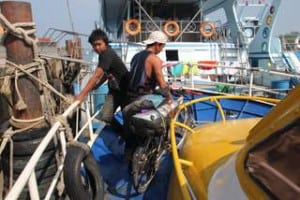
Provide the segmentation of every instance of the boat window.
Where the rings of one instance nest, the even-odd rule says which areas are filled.
[[[256,58],[252,58],[250,61],[252,67],[259,67],[259,60]]]
[[[178,50],[166,50],[166,60],[169,61],[178,61],[179,59],[178,54]]]
[[[278,131],[277,131],[264,141],[255,146],[249,153],[246,163],[246,169],[250,174],[273,198],[284,199],[300,199],[300,125],[300,117],[298,119]]]

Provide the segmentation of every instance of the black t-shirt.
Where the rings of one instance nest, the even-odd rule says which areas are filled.
[[[125,89],[125,87],[127,84],[128,75],[129,73],[125,65],[121,59],[116,53],[109,45],[107,49],[107,50],[103,52],[103,53],[99,55],[98,67],[102,67],[103,71],[107,74],[112,74],[118,82],[121,88],[121,89]]]

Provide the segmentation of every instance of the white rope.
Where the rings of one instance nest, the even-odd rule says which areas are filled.
[[[29,64],[28,64],[24,66],[23,65],[23,69],[27,71],[28,73],[32,73],[38,70],[41,70],[39,66],[37,65],[40,63],[34,62]],[[13,69],[10,68],[6,68],[6,70],[4,76],[0,77],[0,79],[4,79],[4,82],[6,78],[10,78],[10,79],[15,77],[15,71],[14,67]],[[18,73],[19,78],[20,77],[26,75],[26,74],[20,71]],[[2,87],[4,87],[3,85]]]
[[[1,144],[1,154],[5,147],[8,142],[9,142],[10,146],[9,161],[9,189],[11,189],[13,185],[13,139],[12,141],[11,136],[15,133],[13,133],[12,129],[9,129],[6,133],[6,137],[4,137],[3,142]]]
[[[9,76],[5,76],[4,79],[3,84],[0,90],[0,93],[5,94],[3,95],[7,96],[11,95],[11,88],[10,90],[11,84],[10,78]]]
[[[33,38],[29,36],[36,32],[36,29],[34,28],[30,30],[25,30],[18,26],[27,27],[35,27],[35,23],[32,22],[18,23],[13,24],[8,21],[4,15],[0,12],[0,19],[3,23],[13,35],[19,38],[24,39],[24,41],[28,44],[33,46],[33,50],[34,58],[37,58],[37,38]]]
[[[66,129],[64,130],[65,132],[68,143],[69,142],[74,140],[72,133],[72,130],[69,125],[66,119],[67,118],[61,115],[57,115],[54,119],[56,120],[54,121],[53,122],[53,123],[58,121],[59,123],[60,121],[61,125]]]
[[[26,103],[25,103],[23,98],[19,90],[18,85],[18,73],[16,69],[15,74],[15,87],[18,98],[18,102],[16,104],[16,109],[19,110],[25,110],[27,107]]]
[[[9,162],[9,188],[10,190],[13,184],[13,140],[11,138],[15,133],[12,129],[11,127],[5,131],[2,137],[3,139],[1,143],[0,150],[0,155],[2,155],[2,153],[4,150],[8,142],[10,143],[10,147]]]
[[[13,116],[11,116],[11,120],[12,120],[16,122],[25,123],[31,123],[39,121],[45,119],[45,116],[41,116],[37,118],[29,119],[18,119]]]
[[[15,84],[16,92],[18,97],[18,101],[16,105],[16,109],[19,110],[23,110],[27,107],[25,102],[19,90],[18,83],[18,78],[22,75],[27,75],[29,76],[41,84],[45,100],[42,105],[43,107],[43,112],[47,121],[51,121],[51,117],[55,116],[55,104],[54,100],[49,91],[50,90],[51,92],[51,90],[59,96],[63,95],[59,93],[49,84],[48,83],[47,76],[44,65],[44,60],[38,59],[35,61],[26,65],[17,65],[11,61],[7,61],[7,64],[12,66],[14,67],[13,71],[12,69],[7,70],[6,73],[8,76],[5,77],[3,86],[0,88],[0,92],[2,93],[6,93],[11,92],[10,87],[10,78],[15,78]],[[68,103],[66,104],[70,104],[73,102],[73,98],[68,97],[64,97],[63,100]],[[38,69],[38,77],[35,76],[31,74],[32,72],[37,71]],[[14,73],[14,76],[9,76],[10,73]],[[40,77],[42,78],[37,78]]]
[[[8,64],[20,70],[38,82],[49,89],[57,95],[61,97],[62,99],[71,104],[73,102],[69,102],[69,99],[59,92],[53,87],[48,83],[46,82],[44,82],[39,79],[35,76],[29,73],[20,66],[22,65],[17,65],[14,63],[10,61],[6,61]]]
[[[43,108],[43,112],[45,113],[46,118],[48,121],[52,121],[54,119],[52,119],[55,115],[55,106],[56,104],[53,97],[50,92],[52,91],[47,88],[48,87],[42,87],[42,88],[44,95],[45,101],[46,102],[42,103]],[[44,61],[40,59],[37,59],[39,60],[35,60],[40,64],[42,71],[41,69],[38,73],[38,76],[41,77],[42,81],[44,82],[48,82],[47,77],[47,75],[44,64]]]
[[[11,127],[4,132],[2,137],[3,139],[0,146],[0,155],[1,155],[9,139],[13,134],[12,128]]]

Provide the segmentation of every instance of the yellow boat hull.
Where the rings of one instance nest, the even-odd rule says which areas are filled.
[[[180,158],[193,162],[193,166],[185,168],[184,172],[191,185],[193,191],[198,199],[207,199],[207,190],[209,181],[215,170],[225,162],[230,155],[238,150],[243,146],[251,128],[256,125],[260,118],[252,118],[250,119],[234,120],[228,121],[224,124],[222,122],[210,124],[196,128],[194,133],[188,135],[184,143],[184,147],[180,153]],[[168,196],[168,200],[179,199],[181,195],[177,179],[173,173],[169,187],[170,188]]]

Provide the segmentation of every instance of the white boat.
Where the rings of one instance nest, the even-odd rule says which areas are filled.
[[[282,51],[280,40],[272,35],[278,12],[280,8],[281,0],[258,1],[254,0],[249,1],[233,0],[199,1],[169,1],[165,4],[158,1],[142,1],[134,0],[127,4],[123,1],[119,1],[118,8],[122,10],[123,16],[105,12],[116,5],[117,1],[101,1],[100,6],[103,10],[100,20],[100,28],[104,28],[111,37],[113,48],[117,50],[128,67],[131,59],[134,54],[145,47],[140,42],[146,38],[152,30],[162,30],[170,36],[170,42],[166,45],[165,50],[159,55],[166,65],[165,75],[173,82],[178,84],[189,83],[187,87],[202,87],[198,85],[214,85],[222,83],[230,86],[243,88],[242,91],[250,95],[256,95],[275,96],[279,97],[281,92],[283,96],[290,87],[289,82],[290,78],[298,79],[299,62],[294,53]],[[242,82],[241,86],[229,85]],[[287,74],[289,67],[293,72]],[[153,10],[159,8],[158,12]]]

